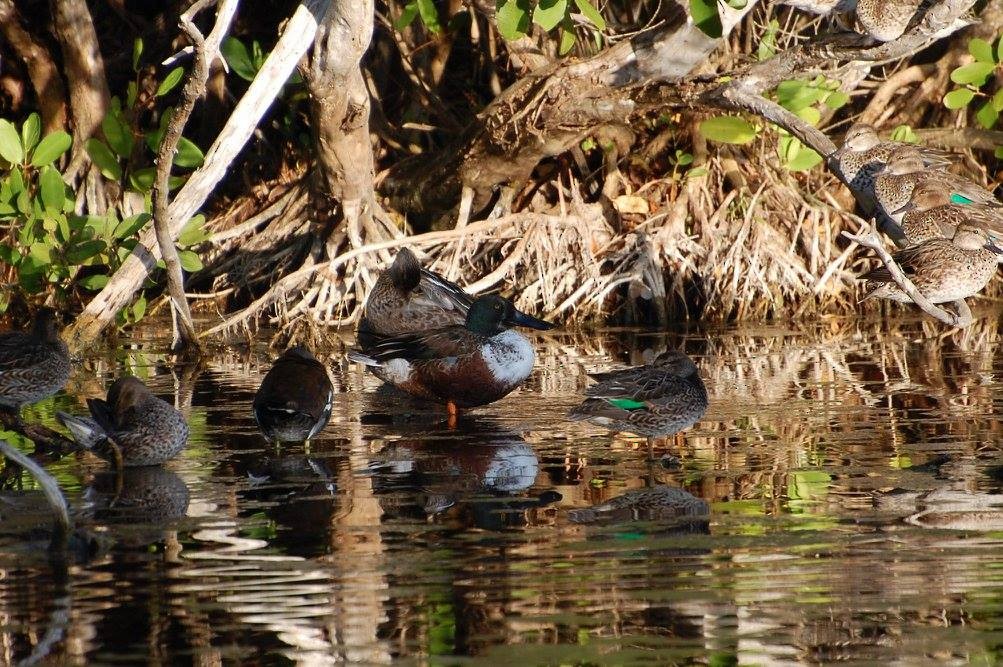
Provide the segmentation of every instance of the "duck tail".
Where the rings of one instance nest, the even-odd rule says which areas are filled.
[[[57,411],[55,417],[62,425],[68,429],[74,441],[85,448],[92,449],[100,443],[106,440],[108,436],[102,427],[95,421],[89,418],[74,416],[61,411]]]
[[[360,363],[367,366],[376,367],[382,366],[382,363],[374,358],[364,354],[360,350],[348,350],[347,356],[348,360],[356,363]]]

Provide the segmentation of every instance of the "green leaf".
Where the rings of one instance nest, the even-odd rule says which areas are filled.
[[[39,141],[41,130],[41,121],[38,113],[32,112],[24,122],[21,133],[23,142],[24,152],[29,153]]]
[[[170,71],[158,87],[155,94],[157,97],[161,97],[169,93],[172,89],[178,85],[184,73],[184,69],[179,66]]]
[[[127,85],[127,106],[132,109],[135,106],[138,95],[138,84],[134,81],[130,81]]]
[[[51,167],[44,167],[40,176],[40,193],[42,202],[46,209],[54,211],[58,211],[62,209],[66,195],[65,190],[66,186],[62,180],[60,173],[55,169]]]
[[[195,252],[188,250],[181,250],[179,253],[179,259],[183,269],[188,272],[191,273],[197,272],[203,268],[203,264],[198,256]]]
[[[957,68],[951,72],[950,78],[955,83],[963,85],[973,85],[978,88],[984,85],[995,68],[995,64],[982,62],[977,61]]]
[[[122,171],[117,159],[108,146],[100,140],[95,138],[91,138],[86,141],[85,148],[94,163],[101,171],[104,176],[110,180],[117,181],[121,179]]]
[[[401,14],[396,21],[393,22],[393,26],[396,30],[400,31],[409,26],[418,15],[418,7],[417,0],[411,0],[404,8]]]
[[[742,10],[747,6],[748,2],[747,0],[726,0],[726,4],[733,9],[738,10]]]
[[[822,162],[822,156],[809,147],[802,146],[795,158],[791,160],[785,165],[787,169],[793,172],[807,171]]]
[[[94,240],[89,240],[76,244],[65,253],[66,261],[73,265],[79,265],[96,256],[105,250],[107,246],[103,240],[96,239]]]
[[[185,248],[204,242],[209,238],[209,234],[203,229],[207,218],[202,214],[198,214],[190,219],[183,227],[178,237],[178,245]]]
[[[8,162],[12,164],[21,164],[23,157],[23,151],[20,137],[14,125],[5,119],[0,119],[0,156]]]
[[[780,105],[794,112],[817,103],[829,96],[830,92],[812,83],[798,80],[788,80],[780,83],[776,88],[777,101]]]
[[[69,149],[72,144],[72,137],[67,133],[63,131],[56,131],[45,136],[38,144],[31,158],[31,164],[36,167],[40,167],[54,163],[57,160]]]
[[[438,13],[433,0],[417,0],[418,10],[424,24],[432,33],[437,34],[443,30],[440,22]]]
[[[541,0],[533,12],[533,21],[542,27],[545,31],[549,32],[560,24],[566,18],[568,7],[568,0]]]
[[[999,117],[999,113],[994,107],[991,101],[986,103],[975,113],[975,118],[983,128],[988,130],[994,127]]]
[[[138,72],[139,68],[139,63],[143,53],[144,45],[142,38],[138,37],[134,39],[132,53],[132,67],[135,72]]]
[[[997,90],[991,99],[991,103],[994,109],[998,112],[1003,112],[1003,88]]]
[[[144,212],[135,214],[124,219],[114,228],[113,235],[115,238],[120,240],[132,237],[144,227],[153,217],[149,214]]]
[[[995,64],[993,54],[993,50],[990,44],[984,40],[979,38],[974,38],[969,41],[968,48],[969,52],[977,61],[990,64]]]
[[[24,191],[26,187],[22,171],[19,169],[12,169],[8,177],[7,184],[8,182],[12,195],[17,195]]]
[[[975,96],[974,91],[964,88],[960,88],[949,92],[944,96],[943,101],[946,108],[951,109],[960,109],[968,105]]]
[[[221,46],[220,50],[228,65],[231,70],[244,80],[251,81],[257,73],[258,68],[253,62],[250,54],[246,46],[238,39],[231,37],[227,37]]]
[[[846,93],[838,90],[829,94],[825,99],[825,105],[831,110],[836,110],[846,105],[850,101],[850,96]]]
[[[995,62],[1003,62],[1003,35],[997,41]]]
[[[998,159],[1003,159],[1003,146],[999,146],[1001,147],[996,147],[994,151],[994,156]]]
[[[809,124],[813,126],[817,125],[821,118],[821,113],[815,106],[809,106],[795,111],[796,115]]]
[[[98,291],[106,286],[109,280],[109,276],[104,274],[96,274],[87,276],[77,281],[83,288],[94,291]]]
[[[768,23],[766,31],[763,35],[757,48],[757,60],[762,61],[768,60],[776,54],[776,38],[780,25],[777,20],[773,19]]]
[[[143,318],[146,312],[147,306],[147,301],[144,293],[142,293],[132,307],[132,313],[133,321],[137,322]]]
[[[754,140],[757,133],[756,128],[743,118],[732,116],[717,116],[702,121],[699,126],[700,133],[709,140],[733,144],[745,144]]]
[[[148,192],[152,189],[156,174],[155,168],[150,167],[132,171],[129,176],[130,183],[135,190],[144,193]]]
[[[606,27],[606,22],[598,10],[587,0],[575,0],[575,3],[582,15],[583,15],[598,29],[603,31]]]
[[[893,129],[891,135],[891,139],[894,141],[906,143],[918,143],[919,140],[917,135],[909,125],[902,124]]]
[[[785,166],[797,158],[801,150],[802,144],[800,140],[795,137],[789,136],[781,138],[778,144],[778,153],[782,161]]]
[[[47,265],[51,263],[51,258],[52,246],[45,241],[32,243],[29,248],[29,256],[33,258],[40,265]]]
[[[530,9],[529,0],[499,0],[495,17],[496,22],[499,33],[507,40],[514,40],[527,35],[530,27]]]
[[[577,37],[574,28],[573,20],[567,19],[562,23],[561,35],[558,52],[561,57],[570,52],[576,43]]]
[[[181,137],[174,157],[173,164],[180,167],[189,168],[194,168],[200,166],[204,159],[204,154],[198,146],[185,137]]]
[[[120,111],[115,110],[111,110],[105,117],[102,122],[102,130],[109,145],[119,157],[126,159],[130,157],[134,144],[132,133]]]
[[[717,5],[717,0],[689,0],[690,12],[693,23],[704,33],[713,38],[721,38],[723,31],[723,27],[721,23]]]

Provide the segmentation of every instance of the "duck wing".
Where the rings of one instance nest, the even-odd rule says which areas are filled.
[[[366,350],[366,355],[380,363],[395,359],[404,359],[410,361],[441,359],[473,353],[484,344],[484,337],[474,333],[461,326],[450,326],[419,334],[412,334],[382,338]]]
[[[646,401],[664,396],[675,391],[686,381],[664,370],[648,367],[638,367],[592,375],[598,382],[586,390],[586,396],[598,398],[629,398],[639,401]]]

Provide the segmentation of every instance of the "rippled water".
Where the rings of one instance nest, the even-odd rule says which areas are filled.
[[[84,398],[101,394],[110,378],[125,371],[143,376],[159,395],[173,396],[189,417],[193,433],[187,452],[164,468],[129,471],[118,494],[104,464],[85,455],[51,464],[83,526],[99,536],[92,556],[64,569],[45,558],[47,514],[28,477],[23,490],[0,495],[0,664],[44,657],[54,663],[241,663],[582,664],[791,664],[839,661],[875,664],[995,663],[1003,648],[1003,464],[998,448],[1002,362],[995,354],[996,323],[981,323],[964,335],[939,339],[930,325],[830,322],[802,329],[731,329],[668,333],[610,331],[589,335],[538,335],[538,368],[524,389],[466,416],[450,431],[439,408],[402,399],[332,353],[328,357],[337,395],[332,423],[309,446],[268,446],[256,432],[249,403],[274,354],[261,347],[217,356],[203,369],[173,374],[163,358],[164,340],[138,338],[119,349],[92,353],[78,367],[67,390],[28,414],[52,426],[54,409],[82,411]],[[682,347],[698,362],[710,396],[709,411],[669,452],[682,459],[677,469],[648,461],[645,440],[562,419],[586,383],[586,372],[634,362],[668,347]],[[655,483],[681,487],[710,503],[709,522],[623,514],[588,524],[574,521],[576,511]]]

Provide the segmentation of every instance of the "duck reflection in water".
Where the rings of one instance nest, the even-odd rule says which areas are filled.
[[[325,367],[304,346],[296,346],[288,350],[276,360],[262,381],[253,401],[253,414],[259,429],[266,439],[277,444],[284,442],[307,442],[324,429],[330,418],[333,402],[333,388]]]
[[[84,492],[84,498],[98,519],[115,523],[134,522],[159,525],[174,522],[186,516],[190,499],[189,487],[178,474],[161,466],[147,466],[124,469],[120,475],[112,472],[97,473]]]
[[[573,421],[585,420],[615,431],[625,431],[647,438],[649,457],[653,456],[654,440],[678,434],[696,423],[706,411],[708,406],[707,392],[693,361],[682,352],[671,350],[661,354],[647,365],[589,375],[598,382],[585,391],[588,398],[569,412],[568,418]]]
[[[539,461],[535,451],[516,432],[486,429],[482,426],[447,437],[400,440],[389,444],[369,466],[374,475],[381,505],[388,514],[430,519],[448,511],[463,521],[487,529],[498,529],[514,525],[525,525],[529,519],[526,512],[560,500],[560,494],[551,492],[528,498],[524,495],[535,483],[539,470]]]
[[[610,500],[587,508],[571,510],[567,513],[569,520],[579,524],[625,522],[638,520],[655,521],[673,520],[677,524],[698,532],[708,532],[710,508],[708,503],[680,488],[661,484],[648,487],[631,490]]]

